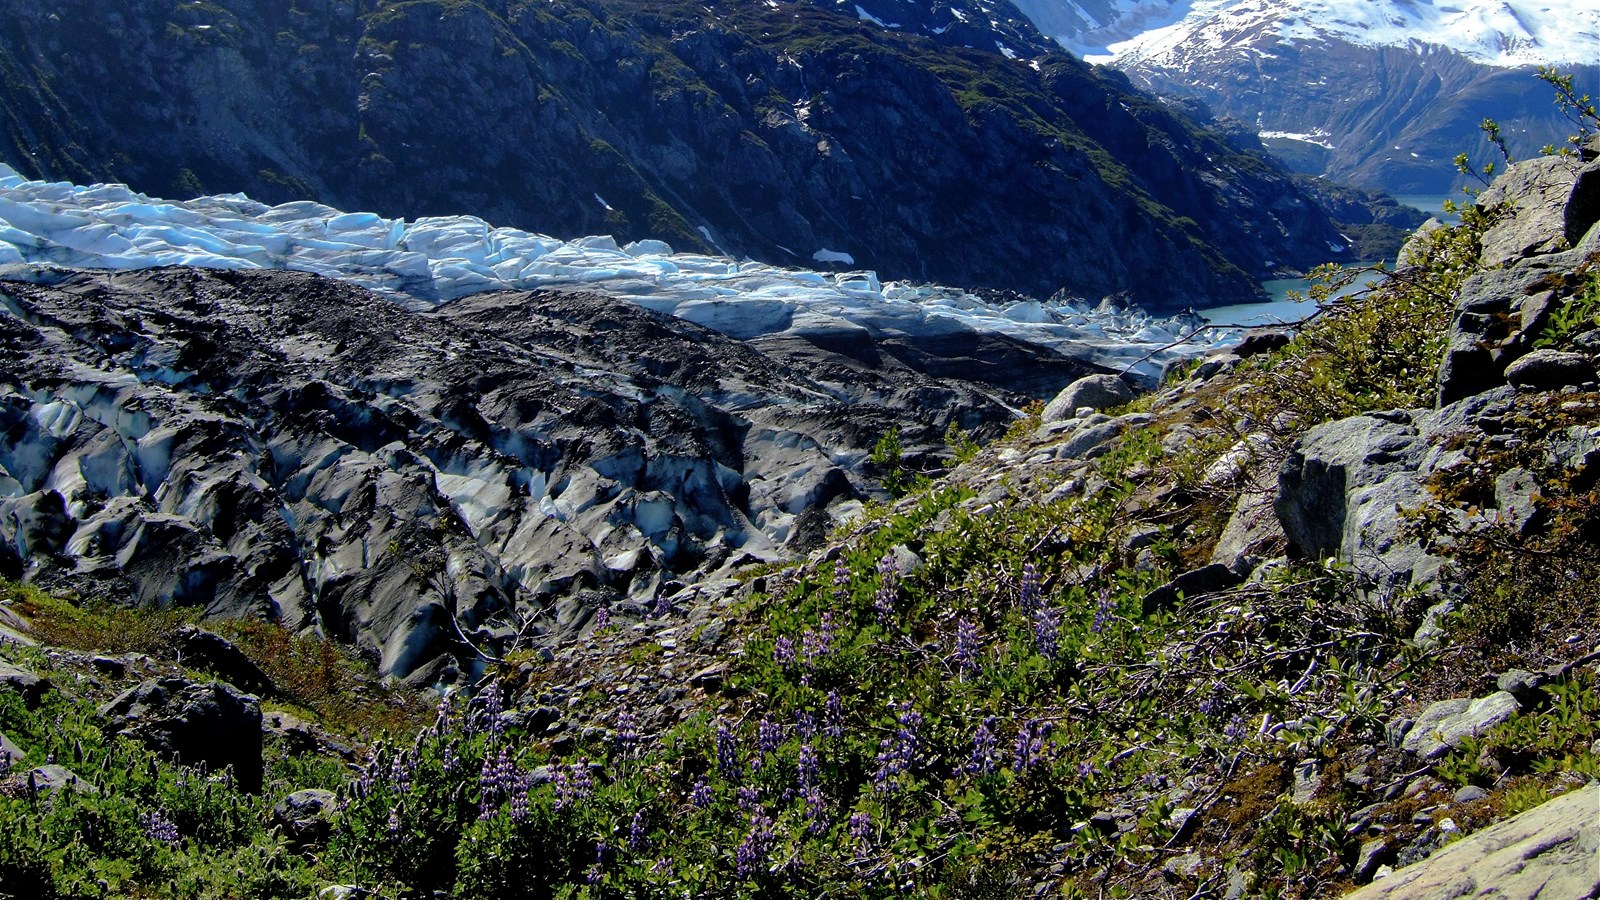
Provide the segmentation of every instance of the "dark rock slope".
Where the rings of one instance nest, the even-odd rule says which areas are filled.
[[[505,0],[335,0],[176,2],[172,0],[0,0],[0,158],[30,177],[121,181],[158,196],[240,190],[267,202],[313,197],[343,208],[409,216],[471,212],[491,221],[566,236],[597,233],[665,239],[681,250],[716,249],[773,263],[810,265],[824,249],[890,277],[1097,299],[1122,292],[1152,307],[1171,309],[1253,297],[1256,275],[1340,257],[1344,242],[1324,213],[1272,163],[1237,149],[1131,88],[1125,80],[1055,52],[1009,3],[639,3],[628,0],[528,3]]]
[[[869,494],[865,458],[880,434],[898,427],[911,458],[929,452],[949,423],[980,429],[1010,418],[1007,403],[1047,394],[1086,371],[1084,366],[1002,338],[972,336],[967,342],[814,338],[755,348],[621,300],[580,293],[485,294],[416,314],[358,288],[302,273],[167,269],[118,274],[39,272],[34,283],[0,282],[0,574],[144,606],[197,605],[212,614],[262,616],[360,645],[389,674],[403,676],[442,654],[472,659],[467,640],[488,652],[581,626],[598,605],[624,602],[648,609],[676,584],[742,561],[773,559],[828,527],[827,509]]]

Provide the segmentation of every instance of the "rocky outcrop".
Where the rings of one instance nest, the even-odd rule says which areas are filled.
[[[1515,409],[1518,391],[1548,391],[1594,385],[1595,354],[1582,350],[1584,335],[1558,335],[1571,349],[1533,348],[1546,335],[1553,311],[1571,300],[1584,286],[1587,271],[1600,259],[1600,205],[1592,194],[1600,188],[1600,144],[1593,144],[1577,159],[1540,159],[1516,166],[1479,198],[1480,207],[1494,222],[1481,240],[1484,269],[1467,280],[1460,291],[1439,378],[1437,410],[1396,410],[1334,421],[1309,430],[1297,443],[1280,472],[1275,508],[1294,555],[1309,558],[1337,557],[1352,564],[1383,588],[1429,586],[1437,576],[1441,560],[1427,553],[1405,529],[1406,514],[1429,503],[1428,480],[1469,460],[1458,448],[1497,433]],[[1503,521],[1522,532],[1536,524],[1538,484],[1531,473],[1520,469],[1500,474],[1493,496],[1496,514],[1479,522]],[[1590,460],[1576,450],[1560,462],[1565,469],[1582,469]]]
[[[262,714],[255,696],[241,694],[222,683],[200,684],[177,677],[153,678],[127,691],[99,709],[107,733],[124,735],[178,762],[218,772],[229,768],[241,789],[255,793],[262,786]]]
[[[1378,900],[1382,898],[1439,898],[1493,897],[1508,900],[1533,900],[1537,898],[1600,898],[1600,785],[1591,784],[1455,842],[1424,861],[1399,870],[1345,897],[1349,900]]]
[[[1164,310],[1254,298],[1256,277],[1281,267],[1306,267],[1340,256],[1346,243],[1324,213],[1281,171],[1132,90],[1120,77],[1047,50],[1044,40],[1009,3],[660,3],[643,6],[610,0],[529,4],[497,0],[390,3],[233,1],[175,6],[163,0],[68,0],[51,4],[6,0],[0,10],[9,26],[0,38],[0,158],[30,177],[118,181],[166,197],[241,190],[266,203],[315,198],[338,206],[407,217],[470,212],[497,223],[564,236],[606,234],[794,266],[845,259],[893,278],[1097,299],[1118,294]]]
[[[836,335],[823,329],[748,344],[626,301],[579,293],[482,294],[418,314],[358,288],[300,273],[156,270],[123,274],[56,274],[41,284],[5,283],[0,338],[0,544],[22,561],[29,581],[143,606],[197,606],[214,615],[258,616],[353,644],[387,675],[405,677],[441,654],[461,657],[468,668],[512,646],[559,640],[584,626],[596,606],[624,602],[649,611],[683,579],[746,562],[780,558],[801,514],[842,510],[875,491],[864,462],[879,435],[898,428],[909,466],[929,467],[950,423],[980,433],[1000,427],[1035,390],[1047,396],[1086,372],[1084,365],[997,335]],[[213,641],[194,635],[193,648],[217,674],[256,690],[269,687]]]

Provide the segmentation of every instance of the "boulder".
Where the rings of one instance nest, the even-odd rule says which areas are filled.
[[[165,677],[145,681],[100,708],[99,713],[105,721],[103,728],[109,734],[121,734],[141,742],[150,749],[183,764],[219,771],[230,766],[240,787],[249,792],[259,791],[262,783],[262,714],[257,699],[220,682],[202,684],[176,677]]]
[[[1476,204],[1480,210],[1501,215],[1482,237],[1482,259],[1489,265],[1505,264],[1525,257],[1563,250],[1575,244],[1600,218],[1600,165],[1590,163],[1586,165],[1567,157],[1554,156],[1531,159],[1515,164],[1477,197]]]
[[[50,687],[49,681],[42,677],[7,663],[0,661],[0,690],[8,690],[18,693],[29,708],[36,707]]]
[[[1531,390],[1553,390],[1570,385],[1579,385],[1595,380],[1595,368],[1590,359],[1583,354],[1546,349],[1537,349],[1510,364],[1504,372],[1505,380],[1517,388]]]
[[[1436,759],[1463,743],[1467,738],[1481,736],[1491,728],[1507,720],[1521,708],[1516,696],[1506,691],[1499,691],[1486,697],[1475,699],[1464,698],[1440,701],[1430,705],[1416,721],[1400,744],[1402,749],[1424,759]]]
[[[63,766],[55,764],[48,764],[33,769],[27,773],[27,783],[30,790],[40,796],[47,795],[62,788],[66,788],[78,793],[99,794],[98,788],[84,780],[73,771]]]
[[[1048,423],[1070,419],[1076,415],[1078,409],[1087,407],[1098,411],[1130,402],[1138,395],[1120,376],[1109,374],[1097,374],[1083,377],[1068,385],[1046,406],[1041,416],[1041,422]]]
[[[186,666],[206,671],[244,691],[261,696],[274,696],[277,692],[270,678],[234,644],[221,636],[191,625],[184,625],[178,630],[175,640],[180,662]]]
[[[273,822],[282,829],[284,836],[295,846],[304,848],[319,845],[325,842],[331,831],[332,818],[337,809],[337,797],[333,792],[320,789],[305,789],[291,793],[273,807],[272,814]]]
[[[1439,900],[1474,897],[1492,897],[1507,900],[1533,900],[1537,898],[1586,898],[1600,896],[1600,816],[1600,785],[1591,784],[1448,845],[1425,860],[1399,870],[1349,895],[1344,900],[1379,900],[1383,898],[1433,898]]]

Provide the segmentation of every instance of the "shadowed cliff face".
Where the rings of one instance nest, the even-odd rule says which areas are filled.
[[[268,202],[314,197],[336,205],[407,216],[470,212],[488,220],[566,236],[606,233],[807,266],[825,249],[891,277],[1097,299],[1117,293],[1165,309],[1250,298],[1259,274],[1338,258],[1342,239],[1323,213],[1272,165],[1234,148],[1130,88],[1122,78],[1045,51],[1045,41],[1006,3],[982,15],[940,3],[892,17],[894,3],[863,6],[891,29],[828,3],[578,3],[436,0],[396,3],[131,0],[71,0],[46,7],[22,0],[0,0],[9,27],[0,40],[0,154],[27,176],[120,181],[159,195],[241,190]]]
[[[363,290],[307,274],[159,269],[130,273],[44,274],[41,283],[0,283],[0,570],[8,576],[145,606],[193,605],[217,615],[260,615],[357,644],[388,673],[402,676],[443,653],[470,656],[462,635],[485,647],[504,647],[518,631],[557,638],[584,624],[597,604],[629,603],[648,608],[676,586],[739,563],[781,558],[827,528],[830,510],[871,493],[865,458],[879,435],[897,427],[913,461],[933,451],[948,424],[990,430],[1010,419],[1008,404],[1051,392],[1086,371],[1085,366],[1004,338],[973,335],[959,346],[908,338],[833,350],[827,335],[757,348],[627,302],[581,293],[482,294],[417,314]]]

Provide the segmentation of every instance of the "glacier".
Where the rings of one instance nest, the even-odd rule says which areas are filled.
[[[568,240],[490,224],[473,216],[426,217],[407,221],[300,200],[269,207],[238,193],[175,201],[150,197],[119,184],[84,185],[29,180],[0,164],[0,278],[29,280],[47,266],[127,270],[176,265],[218,269],[286,269],[315,273],[368,288],[416,310],[488,291],[575,288],[604,292],[742,339],[839,327],[865,329],[874,337],[939,335],[967,331],[1002,334],[1123,373],[1135,381],[1153,386],[1167,364],[1231,345],[1242,336],[1235,328],[1212,327],[1195,314],[1157,318],[1138,310],[1099,309],[1082,300],[998,298],[952,287],[880,280],[872,271],[831,272],[786,268],[723,257],[674,252],[665,242],[648,240],[621,246],[609,235]],[[818,259],[843,260],[846,254],[818,252]]]

